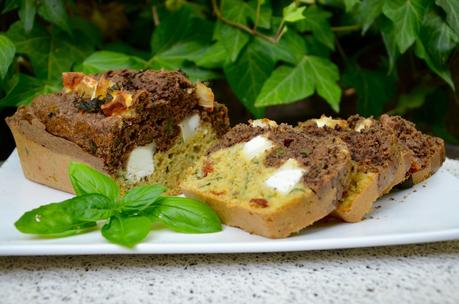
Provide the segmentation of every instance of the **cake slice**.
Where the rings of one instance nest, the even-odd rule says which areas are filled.
[[[249,232],[271,238],[286,237],[308,226],[332,212],[347,186],[352,164],[349,151],[344,143],[338,138],[309,135],[285,124],[278,125],[273,121],[264,119],[253,121],[249,124],[240,124],[232,129],[193,167],[189,169],[189,175],[181,185],[185,195],[207,203],[216,211],[225,224],[241,228]]]
[[[114,177],[124,190],[143,183],[161,183],[169,189],[169,194],[179,194],[178,186],[183,177],[183,172],[205,153],[210,146],[227,131],[229,124],[226,107],[214,101],[214,96],[211,90],[202,83],[193,84],[181,72],[120,70],[96,75],[89,75],[73,72],[63,74],[64,89],[58,93],[38,97],[30,105],[19,108],[12,117],[7,118],[7,122],[14,136],[25,177],[57,189],[73,192],[68,176],[68,166],[71,161],[84,162]]]
[[[347,120],[335,119],[323,116],[319,119],[313,119],[299,124],[298,129],[307,134],[326,137],[334,136],[344,141],[350,151],[353,162],[353,169],[351,174],[350,183],[336,209],[334,215],[348,222],[357,222],[362,220],[371,209],[375,201],[405,179],[405,174],[409,170],[411,162],[411,154],[398,140],[394,133],[390,130],[385,129],[377,122],[372,119],[367,119],[357,116],[351,117]]]
[[[390,116],[385,114],[380,117],[379,121],[384,128],[392,131],[403,145],[413,153],[413,156],[410,169],[407,173],[407,178],[402,187],[409,187],[426,179],[436,172],[441,166],[445,159],[445,148],[444,141],[440,138],[424,134],[416,129],[414,124],[406,120],[399,116]]]

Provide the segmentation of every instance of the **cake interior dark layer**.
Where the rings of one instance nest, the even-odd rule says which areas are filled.
[[[352,121],[356,118],[362,119],[361,117],[353,116],[349,120],[351,128],[344,128],[337,125],[333,128],[326,126],[318,127],[314,121],[300,126],[301,130],[308,134],[312,134],[316,136],[336,136],[343,140],[346,144],[351,153],[352,160],[359,164],[360,170],[367,171],[378,172],[387,167],[390,163],[394,163],[399,156],[400,151],[397,147],[397,140],[392,130],[384,129],[377,121],[373,121],[372,125],[357,132],[352,126]]]
[[[417,168],[415,169],[424,169],[430,162],[434,154],[441,150],[444,144],[442,139],[424,134],[416,129],[414,124],[406,120],[399,116],[390,116],[385,114],[381,116],[380,121],[384,128],[387,128],[393,130],[400,142],[413,152]]]

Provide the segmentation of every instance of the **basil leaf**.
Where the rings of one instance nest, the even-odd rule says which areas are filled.
[[[165,226],[174,231],[185,233],[207,233],[222,231],[221,221],[215,212],[208,205],[192,199],[180,197],[162,197],[151,210],[153,216],[157,217]]]
[[[116,206],[113,200],[110,199],[103,195],[93,193],[95,194],[85,194],[74,198],[72,203],[71,210],[73,216],[82,221],[96,221],[106,219],[113,215],[114,210]]]
[[[166,189],[163,185],[144,185],[143,186],[139,186],[129,190],[121,200],[120,203],[123,209],[127,210],[132,209],[136,209],[141,210],[146,208],[153,204]]]
[[[96,226],[95,221],[89,221],[81,219],[75,212],[75,205],[78,205],[81,201],[82,197],[74,197],[74,198],[57,203],[53,203],[41,206],[23,214],[18,221],[16,221],[15,226],[18,230],[24,233],[50,236],[57,237],[67,236],[84,232]],[[89,196],[100,196],[98,195],[89,195],[84,197],[84,200],[91,199]]]
[[[101,173],[87,165],[82,163],[73,162],[70,164],[69,173],[71,182],[76,194],[79,195],[91,193],[96,193],[104,195],[114,201],[118,198],[120,191],[119,186],[108,176]]]
[[[112,216],[108,222],[102,228],[102,235],[108,240],[113,243],[131,248],[145,239],[148,235],[151,229],[151,221],[147,217],[143,216],[136,216],[119,215],[115,216]]]

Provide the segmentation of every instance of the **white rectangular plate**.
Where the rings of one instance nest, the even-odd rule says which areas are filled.
[[[427,181],[412,188],[387,195],[378,201],[375,209],[366,220],[355,224],[341,223],[320,224],[306,229],[300,234],[285,239],[273,240],[249,234],[241,230],[225,226],[222,232],[210,234],[182,234],[160,229],[153,230],[145,242],[130,250],[111,244],[104,240],[99,231],[95,231],[85,234],[57,239],[45,239],[19,233],[14,226],[14,222],[25,212],[42,204],[67,199],[70,195],[29,181],[23,176],[16,151],[15,151],[0,169],[0,255],[49,255],[110,254],[160,254],[195,253],[271,252],[311,250],[379,246],[429,242],[459,239],[459,180],[442,169]]]

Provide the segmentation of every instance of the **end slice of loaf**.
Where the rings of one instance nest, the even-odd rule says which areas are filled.
[[[346,146],[338,137],[320,137],[303,133],[288,125],[280,125],[268,120],[257,120],[248,125],[242,124],[235,127],[226,134],[215,147],[190,170],[189,176],[182,185],[183,192],[187,196],[196,198],[210,205],[219,215],[225,224],[241,228],[249,232],[271,238],[286,237],[308,226],[332,212],[347,186],[352,165],[350,153]]]
[[[72,72],[63,74],[64,89],[60,92],[37,97],[30,105],[19,108],[13,116],[6,119],[15,139],[24,175],[31,180],[60,190],[73,192],[68,176],[68,168],[71,161],[84,162],[112,176],[124,191],[139,184],[162,183],[168,188],[170,194],[180,194],[179,184],[183,177],[183,172],[205,153],[230,127],[226,107],[216,102],[211,89],[200,83],[194,84],[179,72],[122,70],[93,75]]]
[[[413,153],[413,157],[411,160],[410,169],[407,174],[407,179],[403,185],[405,187],[422,182],[436,172],[441,166],[445,159],[445,148],[444,141],[440,138],[431,136],[418,131],[413,123],[406,120],[399,116],[390,116],[385,114],[380,117],[379,121],[383,127],[394,132],[401,144]]]
[[[335,211],[334,215],[348,222],[359,222],[370,211],[375,201],[405,179],[405,174],[409,169],[411,161],[411,153],[400,144],[393,132],[384,129],[374,120],[355,116],[347,120],[324,117],[307,121],[299,124],[298,128],[308,134],[313,134],[321,136],[336,136],[345,142],[350,151],[354,166],[351,175],[351,181]]]

